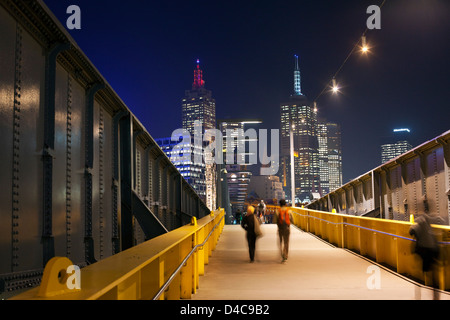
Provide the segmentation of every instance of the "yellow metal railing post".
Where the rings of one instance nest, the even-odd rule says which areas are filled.
[[[189,299],[193,291],[193,279],[194,275],[193,256],[191,256],[186,262],[182,268],[180,272],[181,280],[181,290],[180,297],[183,299]],[[188,238],[180,244],[180,262],[189,254],[192,249],[192,238]]]
[[[198,249],[196,249],[192,256],[193,265],[192,284],[192,292],[194,295],[197,291],[199,283],[199,258]],[[198,232],[194,232],[192,236],[192,249],[196,247],[198,244]]]
[[[198,248],[198,274],[200,275],[204,275],[205,271],[205,253],[204,255],[205,250],[205,246]],[[198,243],[202,243],[205,239],[205,232],[206,234],[205,228],[201,228],[203,229],[199,229],[197,232]]]
[[[47,298],[51,297],[65,293],[70,293],[81,289],[77,288],[71,288],[66,284],[70,280],[67,271],[73,264],[68,258],[64,257],[55,257],[50,259],[46,266],[44,270],[40,288],[37,296]]]
[[[209,238],[206,242],[203,247],[203,257],[204,265],[208,265],[209,264],[210,248],[210,239],[212,238]],[[209,222],[203,229],[204,229],[204,234],[203,236],[205,240],[207,236],[211,230]]]
[[[164,277],[165,271],[165,262],[162,257],[159,257],[158,262],[158,269],[157,274],[158,284],[158,288],[159,288],[163,285],[165,281]],[[159,300],[164,300],[164,292],[163,292],[160,297]]]

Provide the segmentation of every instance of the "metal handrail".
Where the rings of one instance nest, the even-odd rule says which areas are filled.
[[[370,231],[377,233],[388,235],[396,238],[400,238],[406,240],[413,241],[411,242],[416,242],[417,240],[386,232],[378,230],[357,225],[345,222],[341,222],[337,223],[327,220],[320,218],[314,216],[301,214],[297,212],[293,211],[293,213],[297,214],[297,215],[305,217],[309,217],[329,223],[335,225],[346,225],[355,227]],[[446,245],[450,245],[450,242],[444,241],[438,241],[439,244]]]
[[[216,228],[221,222],[224,218],[224,216],[222,216],[219,221],[220,222],[216,223],[208,235],[202,243],[195,246],[193,248],[176,269],[164,284],[153,298],[152,300],[158,300],[161,295],[167,288],[181,269],[186,263],[187,261],[195,251],[199,248],[204,246],[210,237],[213,232]]]
[[[319,220],[335,225],[346,225],[355,227],[370,231],[377,233],[388,235],[395,237],[396,237],[411,241],[415,241],[417,240],[413,239],[386,232],[377,230],[375,229],[365,227],[358,225],[353,224],[345,222],[341,222],[337,223],[313,216],[308,215],[304,215],[297,212],[293,212],[296,214],[300,216],[313,218]]]

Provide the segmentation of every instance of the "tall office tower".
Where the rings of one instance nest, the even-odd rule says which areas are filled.
[[[185,96],[182,100],[182,127],[190,132],[192,141],[192,160],[188,171],[185,176],[192,186],[210,209],[214,211],[216,204],[216,168],[215,164],[208,164],[205,158],[200,162],[195,160],[195,154],[203,154],[203,148],[212,141],[203,141],[204,130],[216,128],[216,124],[215,101],[210,90],[205,89],[205,82],[203,79],[203,72],[200,68],[199,61],[197,58],[197,64],[194,70],[194,79],[191,90],[185,90]],[[196,132],[197,128],[201,128],[200,132]],[[200,126],[196,126],[196,120],[197,122]]]
[[[308,99],[301,91],[300,82],[300,73],[298,65],[298,57],[295,55],[294,80],[294,92],[290,97],[288,101],[281,103],[280,107],[281,111],[280,158],[280,168],[279,173],[287,198],[292,201],[291,188],[291,158],[293,158],[295,194],[296,201],[305,202],[312,201],[312,193],[320,193],[319,154],[317,115],[317,109],[310,106]],[[293,141],[291,153],[291,140]]]
[[[328,158],[328,163],[329,193],[343,185],[342,160],[341,133],[341,130],[339,125],[335,123],[328,122],[326,123],[327,129]]]
[[[319,171],[321,191],[325,194],[329,193],[330,189],[329,176],[329,163],[328,140],[328,130],[326,121],[323,119],[318,120],[317,134],[318,132],[318,141],[319,149],[318,147],[319,157]]]
[[[405,128],[399,129],[394,129],[391,135],[382,139],[381,150],[381,158],[382,164],[406,152],[412,148],[411,142],[411,134],[409,129]]]
[[[254,140],[250,141],[253,137],[245,136],[246,125],[257,124],[261,123],[261,120],[239,119],[228,119],[219,121],[219,129],[222,133],[223,137],[223,147],[224,153],[223,158],[227,175],[228,188],[232,212],[236,212],[237,210],[244,211],[244,206],[248,191],[248,186],[252,176],[251,168],[256,164],[250,160],[258,155],[249,148],[249,143],[257,143]],[[243,148],[240,152],[238,148]]]
[[[216,120],[215,101],[212,97],[212,91],[205,89],[205,82],[203,79],[203,72],[200,68],[199,61],[198,59],[196,67],[194,71],[194,79],[191,90],[185,90],[185,96],[182,101],[182,125],[183,129],[187,129],[194,136],[194,124],[196,120],[200,121],[203,131],[203,132],[208,129],[216,128]]]
[[[322,196],[336,189],[342,185],[342,162],[341,139],[340,127],[338,124],[326,121],[325,119],[321,119],[318,123],[319,160],[320,187],[321,185]]]

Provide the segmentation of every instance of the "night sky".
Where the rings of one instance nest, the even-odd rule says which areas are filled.
[[[71,4],[79,5],[81,11],[81,30],[68,30],[82,50],[154,138],[169,137],[174,129],[181,128],[181,100],[184,96],[184,91],[191,88],[197,57],[203,70],[206,89],[212,90],[216,103],[217,118],[263,118],[262,128],[278,129],[280,121],[280,103],[292,95],[293,83],[294,54],[299,55],[302,92],[313,101],[331,79],[366,28],[367,7],[372,4],[381,5],[381,0],[289,1],[155,1],[43,0],[65,27],[68,16],[65,9]],[[406,127],[412,130],[413,138],[411,142],[415,146],[435,137],[450,129],[450,80],[450,0],[387,0],[381,11],[381,30],[369,30],[366,36],[371,52],[366,56],[354,53],[336,78],[343,91],[338,95],[324,94],[317,100],[320,116],[340,124],[342,129],[343,169],[344,183],[380,165],[380,140],[395,128]]]

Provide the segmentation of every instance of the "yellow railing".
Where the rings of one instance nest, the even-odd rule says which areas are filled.
[[[420,258],[414,253],[415,239],[408,233],[413,222],[408,222],[355,216],[325,212],[301,208],[292,208],[294,224],[301,229],[316,235],[337,247],[349,249],[378,263],[386,266],[401,274],[424,281],[426,285],[431,285],[431,278],[425,277],[422,271]],[[440,257],[437,265],[440,289],[450,290],[450,226],[432,225],[440,246]],[[268,205],[268,210],[274,212],[277,207]]]
[[[199,282],[199,276],[204,274],[205,267],[216,245],[224,225],[224,209],[219,209],[198,221],[193,217],[192,223],[155,238],[129,249],[78,270],[76,266],[71,266],[70,260],[64,257],[55,257],[48,262],[45,269],[40,287],[34,288],[12,298],[17,300],[32,299],[51,299],[98,300],[96,299],[117,300],[124,299],[128,300],[145,299],[166,300],[189,299],[198,288]]]

